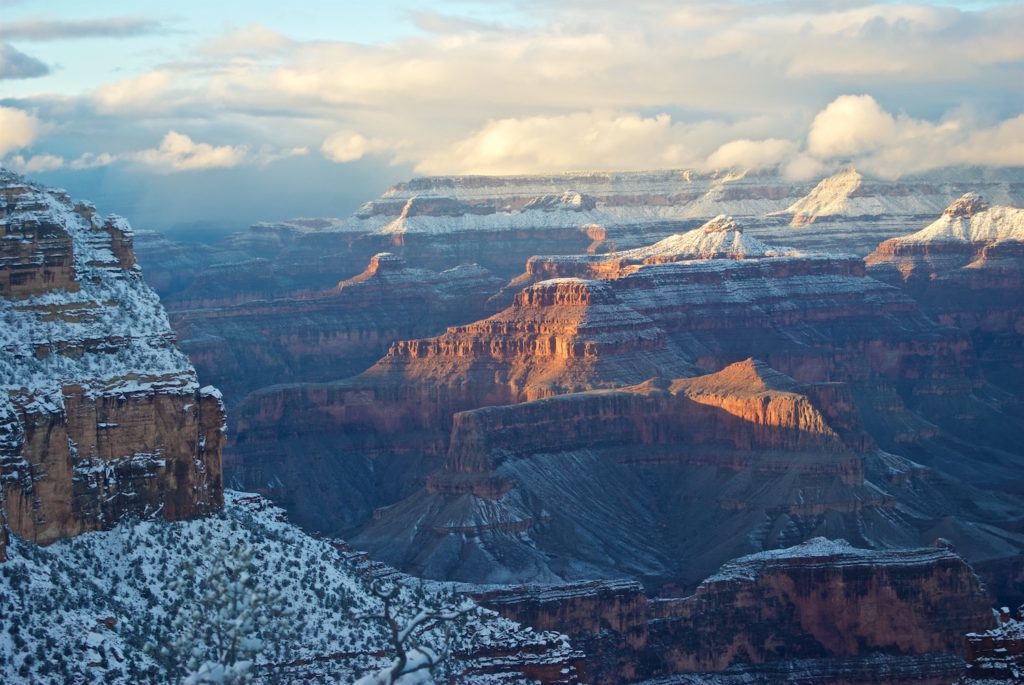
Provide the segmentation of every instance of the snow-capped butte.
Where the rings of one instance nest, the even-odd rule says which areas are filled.
[[[985,243],[998,243],[1010,241],[1024,242],[1024,209],[1004,206],[989,207],[983,198],[975,193],[966,193],[950,205],[936,221],[920,231],[895,239],[901,243],[954,242]]]
[[[731,216],[718,215],[700,227],[684,233],[673,235],[651,245],[617,253],[612,256],[632,260],[641,260],[663,258],[671,258],[679,260],[692,259],[738,259],[780,256],[784,251],[771,247],[751,236],[747,235]]]
[[[818,221],[841,220],[898,215],[909,216],[929,216],[940,211],[949,198],[937,185],[908,180],[888,182],[865,178],[855,168],[848,168],[820,181],[808,194],[775,215],[791,217],[790,225],[794,227],[805,227]]]
[[[792,215],[791,225],[796,226],[804,226],[812,223],[819,217],[846,213],[849,207],[851,195],[862,186],[863,178],[855,169],[850,168],[822,180],[811,192],[788,207],[783,213]]]

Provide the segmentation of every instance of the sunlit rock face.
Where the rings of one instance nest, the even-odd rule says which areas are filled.
[[[63,192],[29,184],[9,172],[0,172],[0,457],[0,503],[10,532],[42,544],[90,530],[109,528],[124,516],[161,516],[172,520],[198,517],[222,507],[221,450],[224,438],[224,414],[219,392],[211,386],[201,388],[191,363],[174,345],[174,336],[156,294],[144,283],[133,254],[131,226],[121,217],[99,218],[91,204],[73,203]]]

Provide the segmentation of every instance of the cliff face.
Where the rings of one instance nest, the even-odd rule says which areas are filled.
[[[650,583],[695,582],[734,556],[796,543],[815,535],[846,538],[868,548],[927,544],[946,532],[974,558],[1009,557],[1024,549],[1024,538],[1008,530],[986,530],[977,523],[996,520],[964,503],[964,496],[1012,510],[1012,498],[984,492],[878,447],[866,431],[844,385],[799,382],[751,359],[710,375],[671,381],[657,379],[632,387],[565,395],[514,405],[482,408],[455,414],[449,449],[440,470],[429,476],[423,489],[380,511],[354,541],[380,558],[421,575],[472,582],[538,582],[624,575],[644,578]]]
[[[587,656],[581,664],[583,680],[595,683],[613,683],[692,673],[717,683],[715,674],[737,678],[739,682],[948,683],[963,672],[964,632],[985,630],[993,625],[987,594],[964,560],[946,549],[913,549],[887,552],[856,549],[846,543],[817,538],[797,546],[748,556],[727,563],[689,596],[649,599],[637,584],[603,581],[546,587],[525,586],[478,592],[478,601],[508,617],[540,630],[564,631]],[[969,658],[984,651],[987,639],[978,634],[968,652]]]
[[[474,320],[487,314],[486,301],[501,282],[480,266],[466,264],[440,273],[409,267],[403,259],[388,252],[373,256],[364,272],[325,291],[219,307],[178,310],[170,317],[183,349],[202,376],[216,382],[233,404],[260,387],[285,382],[319,382],[356,375],[365,370],[386,353],[393,340],[434,334],[453,324]]]
[[[993,610],[995,626],[987,630],[968,633],[966,637],[966,645],[967,675],[962,679],[957,681],[958,685],[1000,685],[1020,682],[1024,675],[1024,607],[1018,608],[1014,615],[1007,606],[998,611]]]
[[[41,544],[90,530],[109,528],[126,515],[145,517],[159,515],[172,520],[198,517],[222,507],[220,452],[224,437],[224,414],[219,392],[211,387],[200,388],[192,365],[174,346],[174,336],[156,296],[144,283],[133,256],[131,228],[121,217],[99,220],[92,205],[72,203],[64,193],[28,184],[4,171],[0,177],[0,342],[0,507],[11,532]]]
[[[869,271],[875,277],[899,286],[919,302],[924,310],[941,322],[959,328],[971,336],[983,367],[993,382],[1014,393],[1024,384],[1024,307],[1021,296],[1024,291],[1024,210],[1005,206],[990,207],[978,194],[969,193],[950,205],[936,221],[918,232],[883,242],[866,260]]]

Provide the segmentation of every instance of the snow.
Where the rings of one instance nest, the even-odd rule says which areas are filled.
[[[731,216],[719,215],[698,228],[682,234],[675,234],[652,245],[606,255],[605,259],[643,260],[653,258],[698,259],[717,259],[721,258],[738,259],[779,256],[786,253],[786,251],[771,247],[744,233],[740,227]]]
[[[943,213],[941,217],[925,228],[915,233],[898,238],[897,242],[907,244],[939,242],[1000,243],[1011,241],[1024,242],[1024,209],[1003,206],[987,207],[976,193],[968,193],[955,202]],[[971,205],[971,209],[964,206]]]
[[[110,531],[88,533],[42,548],[14,537],[8,550],[9,560],[0,566],[0,611],[6,626],[0,633],[0,681],[51,683],[78,682],[176,682],[185,675],[172,672],[160,650],[182,635],[181,613],[203,608],[201,584],[189,593],[179,586],[208,578],[219,559],[233,558],[241,548],[251,550],[251,568],[237,581],[270,591],[279,598],[264,600],[271,607],[256,634],[241,637],[264,643],[250,667],[257,683],[273,678],[269,663],[289,663],[284,681],[351,682],[388,667],[392,662],[384,625],[368,617],[380,615],[380,600],[369,591],[369,579],[386,574],[403,585],[400,603],[406,625],[416,612],[414,595],[423,591],[426,602],[462,605],[468,600],[451,601],[446,586],[434,582],[421,590],[416,583],[326,540],[312,538],[284,520],[283,512],[258,496],[228,491],[223,513],[203,520],[169,523],[162,520],[124,521]],[[494,676],[472,675],[474,683],[508,682],[508,663],[541,657],[547,650],[571,660],[573,653],[564,637],[548,632],[529,631],[489,611],[475,607],[454,624],[451,649],[461,660],[442,669],[439,682],[465,668],[494,668]],[[424,625],[423,648],[443,652],[444,632]],[[209,680],[221,670],[212,662],[199,666]]]
[[[807,194],[776,215],[793,217],[793,225],[804,225],[826,218],[836,218],[877,217],[891,215],[926,216],[938,212],[949,199],[949,188],[930,177],[889,182],[867,181],[855,168],[848,168],[822,180]]]
[[[0,171],[0,186],[24,187],[25,191],[7,203],[5,216],[0,220],[6,229],[15,229],[22,224],[47,223],[59,225],[71,237],[75,277],[81,288],[76,292],[57,290],[20,300],[0,298],[0,395],[13,395],[28,411],[59,411],[63,406],[63,385],[80,384],[88,395],[116,395],[153,392],[192,393],[198,388],[194,369],[188,359],[174,346],[174,335],[156,293],[143,282],[140,269],[119,265],[112,251],[111,236],[87,205],[74,206],[63,192],[28,184],[13,174]],[[127,235],[132,233],[126,219],[112,215],[107,222]]]
[[[937,559],[955,557],[951,551],[941,548],[933,548],[890,550],[872,550],[855,548],[848,541],[841,539],[834,540],[823,537],[815,537],[795,546],[781,549],[767,550],[744,556],[726,563],[716,573],[705,580],[702,585],[726,582],[755,580],[763,571],[775,564],[797,564],[804,566],[823,560],[831,568],[860,565],[878,567],[893,564],[905,567],[912,564],[933,565]]]

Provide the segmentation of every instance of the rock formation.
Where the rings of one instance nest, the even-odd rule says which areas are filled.
[[[595,391],[506,406],[482,408],[455,414],[450,447],[441,469],[429,477],[423,490],[381,511],[355,541],[384,560],[422,575],[473,582],[536,582],[629,575],[655,584],[670,581],[695,582],[729,559],[753,551],[788,545],[816,535],[846,538],[866,547],[904,547],[930,543],[939,524],[953,531],[975,558],[1009,557],[1024,549],[1024,538],[1008,531],[970,532],[977,512],[957,502],[966,493],[994,504],[1001,498],[981,493],[901,457],[879,450],[865,433],[848,395],[833,383],[803,384],[749,359],[712,374],[672,381],[656,380],[628,388]]]
[[[182,350],[187,353],[201,375],[217,383],[229,401],[237,403],[251,391],[274,383],[327,381],[359,374],[385,354],[393,341],[436,334],[449,325],[475,320],[488,313],[486,302],[501,282],[477,265],[463,265],[440,273],[408,267],[403,258],[386,252],[375,255],[364,272],[325,291],[211,308],[179,309],[170,316]]]
[[[966,645],[967,673],[963,679],[957,681],[958,685],[1008,685],[1021,682],[1024,677],[1024,607],[1019,607],[1014,616],[1007,607],[1002,607],[999,611],[993,610],[995,626],[983,631],[972,631],[966,635]]]
[[[949,206],[938,220],[918,232],[883,242],[866,260],[871,275],[904,288],[930,315],[945,324],[957,327],[970,335],[989,379],[1017,396],[1024,385],[1024,227],[1024,209],[1001,206],[990,207],[978,194],[968,193]]]
[[[145,285],[133,255],[131,227],[116,215],[102,221],[89,203],[73,204],[63,191],[44,189],[5,171],[0,173],[0,440],[0,516],[13,534],[41,544],[86,531],[109,528],[125,516],[161,516],[170,520],[199,517],[222,507],[220,452],[224,437],[224,414],[219,392],[211,386],[201,388],[191,363],[174,347],[174,337],[156,294]]]
[[[963,559],[944,548],[873,551],[857,549],[844,542],[816,538],[794,547],[755,554],[727,563],[688,596],[650,599],[636,583],[599,581],[551,587],[516,587],[478,592],[478,601],[504,615],[540,630],[564,631],[587,656],[581,665],[583,680],[595,683],[631,682],[673,674],[698,673],[709,683],[722,676],[736,677],[738,682],[947,683],[963,672],[964,632],[989,628],[993,623],[986,592]]]
[[[768,248],[724,218],[646,249],[596,256],[535,258],[507,310],[432,338],[396,342],[385,357],[365,373],[343,381],[267,388],[251,395],[240,408],[236,448],[243,485],[261,488],[272,482],[293,496],[293,514],[305,524],[350,535],[394,563],[427,575],[470,580],[585,578],[623,572],[665,581],[676,575],[695,581],[731,556],[798,541],[812,534],[847,536],[862,545],[929,544],[931,535],[953,538],[972,562],[1015,555],[1020,535],[993,531],[971,522],[1006,522],[1019,508],[1012,495],[972,493],[987,504],[972,514],[959,505],[950,479],[1013,493],[1024,457],[1015,442],[1022,423],[980,374],[969,338],[932,320],[900,289],[866,276],[861,259]],[[797,404],[743,407],[770,377],[804,398]],[[709,377],[722,385],[699,401],[690,395],[688,376],[721,369],[751,356],[765,361]],[[566,393],[637,384],[656,376],[680,378],[674,385],[565,397]],[[297,474],[311,468],[324,475],[317,487],[331,487],[330,506],[298,481]],[[721,511],[732,511],[733,533],[711,539],[707,534]],[[775,424],[764,433],[751,433],[750,426],[792,415],[822,424]],[[510,438],[494,454],[530,454],[525,460],[493,459],[494,433]],[[589,524],[609,555],[574,537]],[[598,556],[548,559],[543,556],[558,548]],[[713,507],[693,504],[712,488],[724,495]],[[547,503],[573,492],[560,519]],[[681,568],[672,557],[707,543],[706,551],[685,554],[689,567]],[[534,550],[514,538],[548,535]],[[757,484],[779,477],[767,500]],[[651,481],[681,483],[665,492],[647,486]],[[656,473],[660,460],[673,465],[669,475]],[[662,527],[679,532],[673,540],[660,537]],[[707,482],[690,472],[705,466]],[[656,531],[637,541],[635,530]]]

